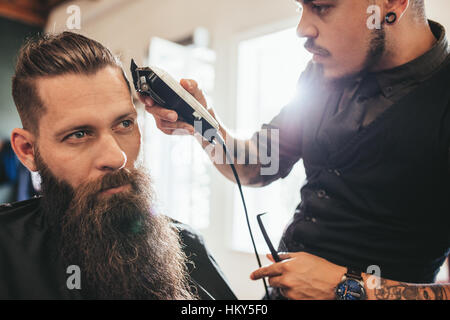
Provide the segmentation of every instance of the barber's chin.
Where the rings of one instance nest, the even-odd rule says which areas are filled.
[[[345,70],[341,70],[337,67],[332,65],[328,65],[321,63],[320,64],[322,68],[323,76],[326,80],[332,81],[337,80],[346,76],[346,72],[343,71]]]
[[[323,64],[328,62],[330,60],[330,56],[329,55],[313,54],[312,61],[315,63]]]
[[[334,81],[347,80],[353,78],[361,73],[359,72],[361,71],[349,70],[345,70],[336,66],[328,64],[321,64],[323,72],[323,77],[328,81]]]

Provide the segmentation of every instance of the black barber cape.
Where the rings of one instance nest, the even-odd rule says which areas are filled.
[[[0,299],[82,299],[80,291],[75,289],[71,290],[67,288],[66,281],[69,276],[66,272],[53,257],[52,252],[54,248],[49,240],[49,229],[46,224],[39,206],[40,198],[33,199],[0,206]],[[217,264],[204,245],[202,237],[189,227],[173,220],[174,226],[179,230],[183,245],[183,249],[191,262],[188,266],[192,282],[196,287],[200,299],[216,299],[221,300],[236,299]]]

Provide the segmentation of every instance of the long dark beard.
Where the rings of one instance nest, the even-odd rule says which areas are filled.
[[[190,293],[186,265],[186,258],[180,247],[180,240],[177,232],[173,228],[165,216],[151,214],[152,193],[148,176],[142,169],[122,169],[116,172],[107,174],[98,181],[85,183],[74,190],[68,183],[58,180],[50,171],[36,151],[36,160],[42,181],[42,210],[58,244],[57,251],[65,267],[75,265],[80,266],[82,287],[81,292],[84,299],[191,299],[196,298]],[[130,190],[106,196],[99,194],[101,190],[126,184],[131,184]]]

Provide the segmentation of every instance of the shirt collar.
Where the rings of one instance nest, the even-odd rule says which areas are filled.
[[[431,49],[421,56],[403,65],[387,70],[375,73],[376,78],[385,97],[389,97],[396,91],[395,88],[402,85],[420,82],[426,80],[445,60],[449,56],[450,52],[445,30],[443,26],[436,22],[429,20],[430,27],[437,41]]]

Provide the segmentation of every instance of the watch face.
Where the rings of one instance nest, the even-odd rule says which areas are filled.
[[[339,284],[336,288],[336,298],[339,300],[364,300],[365,298],[365,292],[363,284],[361,282],[354,279],[347,279],[339,283]]]

